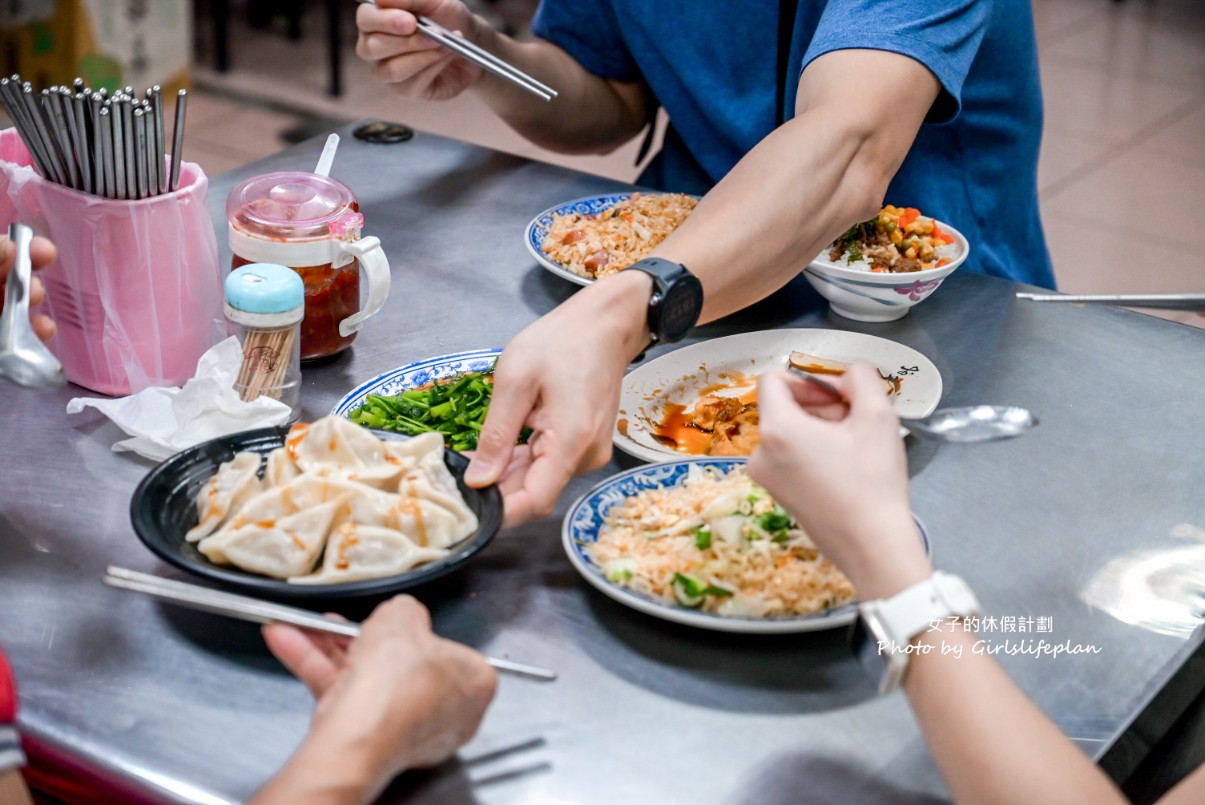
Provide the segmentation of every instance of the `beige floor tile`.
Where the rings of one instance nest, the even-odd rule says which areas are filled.
[[[1043,218],[1059,291],[1072,294],[1181,293],[1205,293],[1205,270],[1199,263],[1185,257],[1185,251],[1175,246],[1147,243],[1141,247],[1141,263],[1135,261],[1136,239],[1128,234],[1115,232],[1104,226],[1049,214]],[[1205,329],[1205,317],[1191,312],[1142,309],[1138,312]]]
[[[1136,236],[1100,223],[1048,213],[1043,218],[1059,290],[1066,293],[1205,293],[1205,266],[1193,259],[1179,246]]]
[[[1205,201],[1202,170],[1185,170],[1182,161],[1144,151],[1131,150],[1107,162],[1043,201],[1043,213],[1097,225],[1104,229],[1129,235],[1136,247],[1157,240],[1199,254],[1199,235],[1194,223]],[[1199,258],[1193,261],[1205,277],[1205,270]]]
[[[1205,187],[1205,95],[1193,111],[1176,121],[1161,129],[1142,141],[1138,146],[1140,150],[1156,153],[1183,161],[1185,170],[1193,170]]]
[[[1100,0],[1034,0],[1032,6],[1036,33],[1040,47],[1052,46],[1083,29],[1084,27],[1097,21],[1107,13],[1106,5]]]
[[[191,98],[188,112],[189,120],[186,130],[190,141],[200,141],[215,145],[227,144],[234,150],[246,153],[269,154],[280,149],[285,144],[279,134],[297,122],[298,116],[257,107],[209,95],[205,100],[210,107],[200,111],[194,107]]]
[[[1053,61],[1043,54],[1041,63],[1046,126],[1046,130],[1117,143],[1129,139],[1166,116],[1175,112],[1194,100],[1199,91],[1155,81],[1127,76],[1112,77],[1096,67]]]
[[[1043,134],[1038,170],[1038,185],[1040,195],[1051,191],[1085,171],[1107,154],[1113,146],[1106,140],[1062,132],[1048,129]]]
[[[198,163],[209,177],[213,177],[225,172],[239,167],[257,158],[262,155],[248,156],[224,146],[215,146],[205,143],[192,143],[186,152],[186,161]]]
[[[1199,89],[1205,81],[1205,3],[1198,3],[1196,11],[1178,4],[1147,3],[1129,0],[1079,31],[1060,40],[1043,55],[1049,60],[1092,67],[1105,79],[1145,78]]]

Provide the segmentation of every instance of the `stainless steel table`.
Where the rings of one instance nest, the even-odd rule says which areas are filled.
[[[1014,403],[1037,411],[1042,425],[1023,439],[981,446],[909,445],[915,510],[931,531],[937,565],[966,576],[993,615],[1047,619],[1048,633],[985,633],[996,644],[1029,638],[1100,648],[1098,654],[1000,656],[1008,671],[1059,725],[1114,776],[1123,779],[1205,684],[1202,630],[1176,638],[1129,625],[1083,603],[1079,593],[1107,560],[1131,552],[1182,545],[1169,534],[1179,524],[1205,527],[1205,435],[1199,389],[1205,370],[1205,332],[1121,310],[1034,305],[1013,300],[1016,285],[962,271],[899,323],[865,325],[835,317],[801,279],[753,309],[695,332],[694,340],[755,329],[795,326],[839,328],[871,333],[910,345],[932,358],[945,378],[945,404]],[[559,669],[560,680],[549,685],[505,677],[478,737],[446,768],[405,777],[386,795],[391,801],[508,803],[934,801],[946,794],[902,696],[878,699],[847,651],[843,631],[784,637],[720,635],[665,623],[626,609],[593,591],[576,575],[559,544],[560,514],[588,486],[630,462],[619,456],[611,466],[572,483],[553,517],[504,533],[465,570],[416,592],[433,611],[437,631],[486,652]],[[128,525],[127,500],[150,463],[109,451],[120,432],[93,414],[66,417],[63,405],[81,389],[35,394],[0,385],[4,481],[0,486],[0,637],[22,686],[21,728],[33,751],[65,757],[149,800],[220,804],[246,799],[285,759],[307,729],[311,698],[267,653],[255,627],[175,609],[100,585],[107,563],[179,577],[142,547]],[[405,144],[373,145],[355,140],[348,129],[332,172],[358,193],[370,234],[379,235],[394,265],[394,289],[383,314],[369,321],[350,354],[304,374],[306,418],[321,416],[352,385],[415,359],[497,345],[577,289],[534,265],[520,238],[533,215],[557,202],[619,187],[613,182],[423,134]],[[322,146],[316,140],[211,181],[209,203],[223,244],[225,195],[238,180],[262,171],[311,168]]]

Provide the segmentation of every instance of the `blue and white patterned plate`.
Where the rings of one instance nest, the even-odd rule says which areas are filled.
[[[369,394],[388,396],[396,395],[406,390],[421,387],[438,380],[444,380],[466,374],[490,370],[501,353],[499,348],[470,351],[431,358],[409,364],[382,374],[363,383],[345,395],[332,410],[332,414],[348,417],[352,411],[364,404]]]
[[[601,570],[590,558],[586,546],[596,542],[607,514],[614,505],[647,489],[674,487],[682,481],[692,466],[710,467],[724,473],[747,463],[746,458],[695,458],[643,466],[612,476],[589,490],[571,506],[564,519],[562,531],[563,546],[573,565],[587,582],[611,598],[634,609],[665,620],[711,630],[744,633],[794,633],[825,630],[850,624],[856,616],[856,603],[850,603],[824,612],[803,616],[764,618],[723,616],[667,603],[657,598],[644,595],[607,580]],[[924,525],[914,517],[926,550],[931,549]]]
[[[593,283],[594,279],[576,274],[548,257],[542,250],[541,246],[552,224],[554,216],[576,213],[584,215],[596,214],[630,197],[631,192],[591,196],[576,199],[551,208],[539,214],[528,226],[524,235],[524,242],[528,250],[539,265],[556,275],[580,285],[588,285]]]

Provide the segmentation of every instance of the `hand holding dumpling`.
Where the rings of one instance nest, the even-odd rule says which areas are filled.
[[[311,732],[280,774],[257,795],[252,804],[373,801],[394,776],[407,769],[433,765],[448,758],[474,735],[496,688],[496,675],[482,657],[467,647],[438,637],[431,630],[429,614],[421,604],[409,596],[398,596],[378,606],[363,624],[360,637],[353,641],[276,624],[263,629],[268,645],[281,662],[310,688],[317,700]]]

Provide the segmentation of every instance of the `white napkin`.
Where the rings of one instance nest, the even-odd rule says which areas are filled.
[[[285,424],[292,410],[280,401],[262,396],[251,402],[242,401],[233,386],[242,363],[242,348],[237,338],[230,337],[211,348],[199,359],[195,376],[185,382],[183,388],[153,387],[124,398],[73,398],[66,407],[67,414],[78,413],[86,407],[95,407],[133,438],[117,442],[111,447],[115,452],[132,451],[150,459],[161,461],[182,450],[208,440],[240,431]]]

